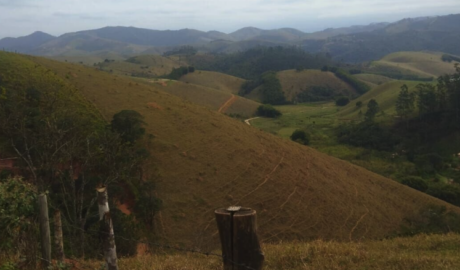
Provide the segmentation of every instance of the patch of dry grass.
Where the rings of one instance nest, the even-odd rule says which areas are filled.
[[[305,70],[301,71],[291,70],[287,70],[276,73],[281,84],[287,100],[292,101],[295,96],[302,91],[314,86],[319,86],[329,88],[334,90],[338,93],[355,93],[355,90],[349,85],[338,78],[331,72],[323,72],[319,70]]]
[[[285,269],[296,270],[338,270],[360,269],[379,270],[407,270],[411,269],[426,270],[459,269],[460,261],[460,234],[448,234],[446,235],[421,235],[409,238],[397,238],[389,240],[343,243],[323,241],[319,240],[307,243],[285,243],[264,245],[263,250],[265,254],[265,270]],[[219,257],[194,254],[165,254],[160,251],[158,255],[148,255],[131,258],[121,258],[119,262],[120,269],[146,270],[203,270],[222,269],[222,263]],[[81,265],[89,269],[99,269],[101,262],[85,262]]]

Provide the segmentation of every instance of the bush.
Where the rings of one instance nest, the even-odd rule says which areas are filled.
[[[405,236],[411,236],[422,233],[427,234],[441,234],[455,232],[457,233],[460,232],[460,215],[447,209],[445,206],[435,205],[431,205],[421,209],[419,213],[413,217],[407,219],[406,224],[403,225],[400,235]]]
[[[404,177],[401,181],[401,184],[403,184],[419,191],[424,192],[428,189],[428,185],[427,184],[422,178],[414,176],[406,176],[408,177]]]
[[[362,101],[358,101],[357,103],[356,101],[356,107],[361,108],[363,104]]]
[[[257,115],[260,116],[272,118],[274,118],[278,117],[282,115],[282,113],[271,105],[260,105],[257,110]]]
[[[32,185],[25,182],[19,178],[9,178],[0,182],[0,229],[2,232],[2,241],[0,241],[0,250],[7,250],[18,249],[19,252],[25,252],[24,248],[27,248],[22,241],[26,240],[35,241],[36,219],[37,208],[36,199],[36,192]]]
[[[310,135],[306,132],[302,130],[295,130],[290,137],[292,141],[294,141],[304,145],[309,145],[310,141]]]
[[[336,100],[335,104],[338,106],[343,106],[347,105],[350,101],[348,97],[340,97]]]
[[[128,142],[133,143],[144,135],[145,132],[143,118],[137,111],[131,110],[123,110],[113,116],[111,123],[111,129],[115,132],[119,133],[124,142]]]
[[[432,183],[426,191],[426,193],[432,196],[445,201],[449,203],[453,204],[457,206],[460,206],[460,187],[459,187],[455,185],[451,185],[439,183]]]

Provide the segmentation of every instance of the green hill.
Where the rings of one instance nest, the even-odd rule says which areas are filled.
[[[186,75],[181,77],[180,81],[197,85],[199,85],[228,93],[237,94],[245,80],[240,78],[225,74],[216,72],[204,71],[199,70],[195,72],[186,74]]]
[[[372,87],[376,87],[377,85],[381,85],[383,84],[395,80],[388,77],[380,75],[374,74],[369,74],[364,73],[360,74],[357,74],[353,76],[364,82],[369,84]]]
[[[407,218],[417,215],[420,209],[432,204],[443,205],[453,209],[458,209],[438,200],[359,167],[326,155],[308,147],[271,135],[209,109],[185,101],[162,90],[160,85],[137,83],[129,78],[117,76],[83,66],[53,61],[47,59],[0,53],[0,75],[19,73],[24,80],[40,70],[48,70],[73,87],[99,110],[108,119],[121,110],[126,109],[136,110],[143,115],[147,131],[156,137],[149,146],[150,154],[148,171],[155,180],[157,196],[163,200],[163,209],[155,218],[155,230],[159,239],[175,244],[204,249],[218,247],[218,236],[213,211],[221,206],[242,205],[257,209],[260,238],[263,242],[298,241],[317,239],[356,240],[382,238],[395,232]],[[18,64],[27,61],[27,66]]]
[[[367,104],[369,100],[374,99],[378,102],[380,109],[384,111],[387,116],[396,115],[395,103],[399,94],[401,90],[401,86],[405,84],[409,87],[409,91],[413,91],[420,82],[408,81],[398,81],[389,82],[376,87],[371,90],[358,98],[349,103],[347,106],[340,110],[339,115],[344,118],[354,118],[358,117],[360,109],[365,114]],[[356,103],[360,101],[364,104],[362,108],[357,108]]]
[[[283,91],[288,101],[293,101],[300,92],[305,91],[310,91],[311,87],[321,87],[331,89],[335,96],[343,95],[348,96],[352,96],[356,95],[356,91],[349,85],[338,78],[331,72],[323,72],[319,70],[304,70],[300,71],[292,70],[286,70],[277,73],[277,76],[281,83]]]
[[[157,55],[142,55],[140,56],[131,57],[123,61],[113,61],[113,59],[109,59],[102,61],[97,64],[97,67],[101,69],[115,74],[122,75],[137,77],[156,77],[165,75],[170,73],[173,68],[180,67],[184,62],[177,61],[170,58]]]
[[[441,75],[447,74],[451,74],[455,72],[455,61],[450,63],[442,61],[442,53],[426,52],[398,52],[387,55],[380,60],[372,62],[370,66],[370,70],[379,71],[377,70],[393,69],[398,71],[402,74],[413,75],[426,78],[431,77],[435,78]]]

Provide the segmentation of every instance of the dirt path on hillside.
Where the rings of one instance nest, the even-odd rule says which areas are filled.
[[[251,126],[250,121],[260,118],[261,117],[256,117],[248,119],[247,118],[244,122],[248,125]]]
[[[235,95],[232,94],[232,97],[228,100],[219,108],[218,112],[221,113],[225,113],[228,108],[238,99]]]

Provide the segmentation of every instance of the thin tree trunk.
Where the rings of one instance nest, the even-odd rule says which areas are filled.
[[[113,227],[108,203],[108,198],[107,189],[104,185],[103,187],[97,189],[100,221],[101,226],[100,228],[103,245],[103,249],[106,262],[106,269],[111,270],[118,270],[117,258]]]

